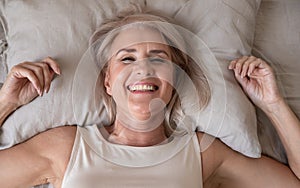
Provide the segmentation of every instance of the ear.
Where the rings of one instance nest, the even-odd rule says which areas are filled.
[[[106,89],[106,93],[111,96],[112,96],[112,90],[110,80],[110,76],[108,72],[105,74],[105,76],[104,85]]]

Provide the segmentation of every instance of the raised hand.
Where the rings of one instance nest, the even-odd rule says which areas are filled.
[[[242,87],[245,92],[252,101],[255,104],[263,110],[266,110],[270,105],[274,104],[279,101],[282,100],[282,96],[280,95],[272,68],[264,61],[259,58],[252,56],[244,56],[231,62],[229,66],[229,69],[233,70],[236,78]]]
[[[16,108],[23,105],[28,103],[32,100],[39,95],[42,96],[43,94],[48,92],[50,88],[51,82],[55,74],[60,74],[60,69],[58,64],[52,59],[49,57],[40,62],[27,62],[21,63],[13,67],[9,73],[0,91],[0,100],[3,102],[13,104]]]

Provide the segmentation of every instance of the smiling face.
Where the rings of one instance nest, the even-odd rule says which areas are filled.
[[[109,62],[108,69],[105,80],[105,85],[107,93],[113,97],[116,103],[118,114],[119,112],[128,113],[127,117],[129,116],[137,120],[142,121],[148,120],[160,113],[162,113],[165,107],[169,102],[172,96],[173,89],[172,85],[173,81],[173,66],[171,62],[171,51],[160,33],[154,29],[144,28],[129,28],[120,32],[113,42],[111,49],[111,58]]]

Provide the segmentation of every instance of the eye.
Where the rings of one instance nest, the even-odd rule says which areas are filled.
[[[125,64],[134,62],[136,59],[133,57],[127,56],[129,57],[125,57],[120,60],[124,63],[125,63]]]
[[[149,61],[153,63],[164,63],[168,61],[164,59],[159,57],[152,57],[148,59],[150,60]]]

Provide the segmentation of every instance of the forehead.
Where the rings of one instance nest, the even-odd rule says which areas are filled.
[[[167,43],[163,37],[161,33],[156,30],[151,28],[139,27],[134,27],[132,28],[127,28],[121,31],[120,32],[113,41],[111,47],[111,54],[115,54],[118,50],[125,48],[126,48],[137,45],[141,45],[146,43],[154,48],[165,48],[168,46]]]

